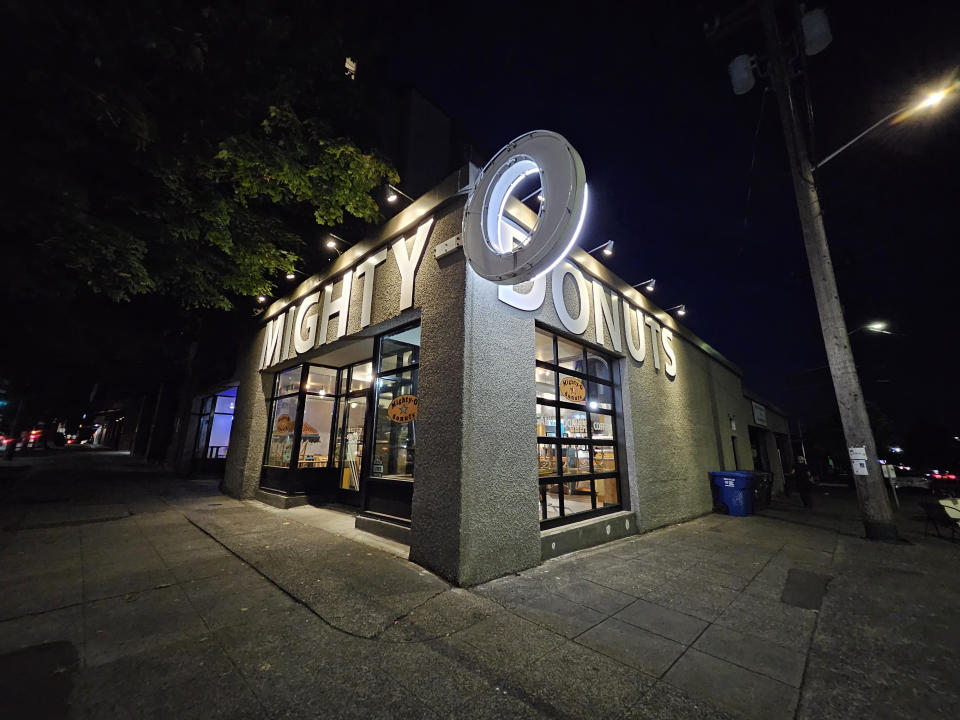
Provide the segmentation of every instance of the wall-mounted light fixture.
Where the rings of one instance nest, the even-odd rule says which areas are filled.
[[[389,203],[395,203],[399,197],[403,197],[409,201],[414,203],[414,199],[391,184],[387,184],[387,188],[386,201]]]
[[[342,251],[340,250],[340,246],[349,247],[353,245],[340,237],[332,233],[327,233],[328,237],[324,244],[329,249],[335,250],[338,255],[342,255]]]
[[[632,287],[637,288],[642,286],[648,292],[653,292],[654,290],[656,279],[654,278],[649,279],[649,280],[634,284]]]
[[[609,256],[613,254],[614,240],[609,240],[604,243],[586,252],[590,254],[602,249],[604,255]]]
[[[686,308],[685,304],[681,304],[667,309],[667,312],[671,312],[675,310],[677,311],[677,315],[681,316],[685,316],[686,312]]]

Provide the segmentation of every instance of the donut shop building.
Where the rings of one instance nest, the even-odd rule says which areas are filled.
[[[469,165],[416,200],[317,274],[265,309],[241,358],[223,487],[229,494],[287,508],[308,502],[356,507],[358,527],[403,534],[413,561],[458,584],[471,585],[536,565],[554,555],[699,516],[713,509],[707,472],[720,469],[753,469],[752,459],[762,455],[782,482],[781,438],[788,434],[785,417],[769,406],[757,427],[756,398],[745,397],[738,368],[585,251],[574,247],[590,205],[578,155],[557,135],[531,133],[503,149],[482,171]]]

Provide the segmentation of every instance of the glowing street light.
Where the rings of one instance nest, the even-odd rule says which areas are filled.
[[[885,321],[874,321],[858,326],[846,334],[851,335],[862,330],[867,330],[874,333],[892,335],[899,334],[888,330],[888,323]]]
[[[918,113],[938,106],[952,93],[960,87],[960,80],[955,80],[946,86],[936,91],[930,93],[918,103],[900,108],[888,114],[833,152],[814,165],[815,170],[820,168],[835,157],[870,133],[881,125],[889,121],[891,125],[898,124]]]

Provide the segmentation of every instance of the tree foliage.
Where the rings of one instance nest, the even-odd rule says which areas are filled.
[[[119,301],[150,293],[170,297],[186,308],[230,308],[238,297],[270,292],[275,278],[294,267],[310,227],[335,225],[350,217],[376,222],[379,212],[370,192],[398,177],[387,162],[350,139],[364,130],[364,99],[356,83],[344,76],[345,41],[337,5],[254,0],[245,3],[132,0],[122,3],[15,0],[5,2],[4,45],[11,82],[8,94],[8,167],[14,168],[13,189],[0,211],[5,242],[3,270],[6,289],[16,294],[46,292],[64,296],[81,287]]]

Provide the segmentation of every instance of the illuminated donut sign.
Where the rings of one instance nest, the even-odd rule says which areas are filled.
[[[473,270],[483,277],[501,285],[516,285],[544,274],[559,264],[575,244],[583,225],[587,207],[588,193],[583,164],[577,151],[559,134],[542,129],[521,136],[500,150],[482,170],[466,203],[462,232],[464,252]]]

